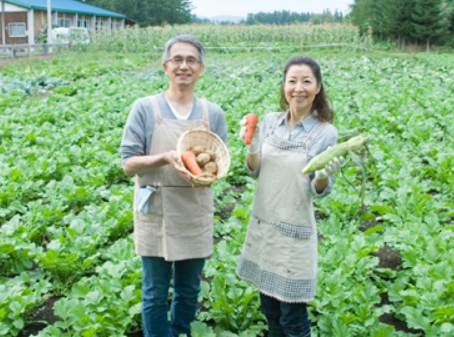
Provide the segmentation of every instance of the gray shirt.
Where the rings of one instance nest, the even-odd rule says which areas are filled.
[[[292,130],[289,129],[287,118],[289,111],[287,111],[281,119],[279,119],[273,133],[275,137],[288,141],[301,143],[305,141],[308,135],[318,122],[317,116],[317,112],[315,111],[309,116],[303,120],[296,123]],[[336,128],[332,125],[328,123],[321,131],[319,135],[312,145],[307,151],[307,162],[309,163],[312,158],[325,150],[329,146],[335,146],[338,136]],[[309,177],[311,180],[311,191],[315,197],[323,197],[331,193],[335,180],[335,176],[330,176],[328,185],[323,192],[317,194],[314,183],[315,173],[311,173]],[[271,115],[272,114],[267,114],[260,126],[260,132],[261,148],[266,136],[266,131]],[[259,177],[261,164],[253,171],[249,170],[251,177],[255,178]]]
[[[151,142],[155,123],[155,118],[149,96],[139,99],[134,102],[127,120],[124,130],[120,148],[122,164],[123,166],[129,157],[147,155],[150,153]],[[210,131],[216,133],[226,144],[227,138],[227,130],[225,116],[223,111],[218,105],[208,102]],[[177,119],[170,107],[163,93],[156,95],[162,118],[167,119]],[[198,120],[202,119],[202,104],[200,99],[194,97],[194,106],[188,120]]]

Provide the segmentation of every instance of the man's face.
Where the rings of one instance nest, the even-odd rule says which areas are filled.
[[[169,59],[167,62],[163,63],[163,67],[165,72],[169,78],[171,86],[176,86],[180,87],[193,86],[202,73],[204,66],[200,62],[198,49],[190,43],[182,42],[177,42],[170,48]]]

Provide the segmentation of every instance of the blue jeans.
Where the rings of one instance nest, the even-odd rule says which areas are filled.
[[[166,261],[162,258],[158,257],[142,257],[143,276],[142,295],[142,309],[144,337],[173,337],[183,333],[190,337],[190,325],[195,318],[198,300],[198,294],[200,290],[201,274],[206,259],[194,259],[172,262]],[[168,322],[167,300],[169,292],[170,282],[172,275],[172,265],[173,267],[173,281],[174,291],[171,303],[171,323]]]
[[[289,336],[300,337],[310,335],[311,331],[311,322],[308,317],[306,303],[292,303],[282,302],[276,299],[261,293],[260,292],[261,308],[263,313],[269,323],[279,323],[282,327],[285,334]]]

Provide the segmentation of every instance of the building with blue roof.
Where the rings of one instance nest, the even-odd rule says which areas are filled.
[[[0,0],[0,41],[2,45],[9,44],[24,44],[22,43],[34,44],[36,38],[42,31],[47,29],[48,18],[47,17],[47,0]],[[52,26],[67,27],[84,27],[90,30],[108,29],[115,30],[125,27],[126,16],[125,15],[87,4],[83,2],[72,0],[51,0],[51,20]]]

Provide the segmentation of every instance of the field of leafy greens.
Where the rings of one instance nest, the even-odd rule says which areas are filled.
[[[160,54],[91,53],[60,56],[50,60],[17,61],[3,66],[0,72],[0,336],[25,336],[55,337],[62,336],[139,336],[141,329],[141,266],[132,244],[132,181],[120,168],[119,144],[129,109],[136,98],[166,90],[167,80],[160,66]],[[349,160],[344,166],[331,196],[315,201],[318,221],[320,262],[316,300],[309,305],[315,336],[331,337],[454,336],[454,125],[452,121],[454,102],[454,55],[392,55],[329,50],[308,53],[320,63],[326,87],[335,111],[335,125],[341,135],[351,129],[367,132],[371,137],[366,165],[367,176],[364,206],[358,194],[362,177],[360,167]],[[249,219],[255,184],[244,168],[245,149],[237,137],[239,119],[250,111],[261,115],[278,109],[281,74],[286,60],[296,53],[224,53],[208,52],[204,74],[197,85],[197,95],[219,104],[225,110],[229,132],[228,146],[233,160],[228,177],[213,186],[215,197],[215,253],[206,265],[197,319],[193,326],[193,336],[249,337],[266,336],[265,322],[259,308],[258,294],[254,286],[238,279],[234,273]]]

